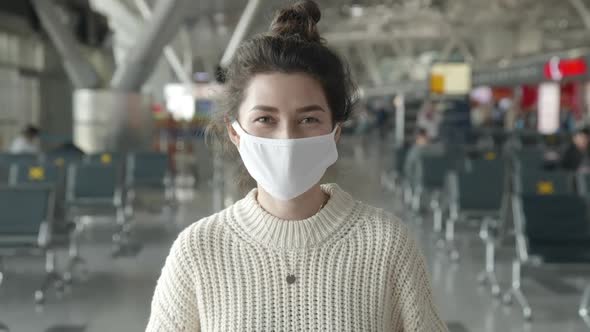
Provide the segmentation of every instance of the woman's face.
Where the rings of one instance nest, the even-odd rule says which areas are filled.
[[[322,87],[316,80],[305,74],[267,73],[254,76],[245,92],[243,101],[238,111],[238,120],[242,128],[251,135],[265,138],[282,139],[291,139],[311,137],[329,134],[333,129],[332,116]],[[229,135],[234,144],[239,145],[239,137],[230,125],[228,127]],[[339,138],[340,128],[337,128],[336,138]]]

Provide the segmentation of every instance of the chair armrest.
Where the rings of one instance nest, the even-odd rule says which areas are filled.
[[[49,223],[47,221],[43,221],[40,226],[39,228],[38,241],[38,246],[41,248],[46,248],[49,246],[51,239],[51,231]]]
[[[530,257],[528,251],[528,241],[524,235],[522,234],[516,234],[516,244],[517,256],[518,260],[522,263],[524,263],[528,262]]]
[[[495,225],[492,225],[490,219],[484,219],[480,227],[480,230],[479,235],[482,240],[486,242],[494,241],[495,237],[493,233],[492,233],[495,229]]]
[[[123,204],[124,199],[123,192],[124,191],[123,188],[118,186],[115,190],[113,200],[115,201],[113,202],[115,206],[122,206]]]
[[[518,259],[521,263],[525,263],[529,260],[528,245],[528,241],[525,235],[524,228],[524,214],[522,206],[522,202],[518,195],[513,195],[512,202],[513,212],[514,228],[516,248],[516,255]]]
[[[454,209],[455,212],[458,213],[459,207],[459,195],[460,195],[459,191],[458,174],[454,171],[450,171],[445,177],[441,201],[443,201],[449,210],[450,211]]]

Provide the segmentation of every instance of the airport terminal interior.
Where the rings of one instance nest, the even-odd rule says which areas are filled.
[[[314,146],[301,142],[326,142],[324,137],[284,137],[294,145],[269,143],[273,138],[249,137],[263,149],[274,144],[293,149],[292,161],[278,153],[252,162],[257,150],[233,147],[223,150],[211,128],[219,119],[226,121],[220,133],[227,135],[235,130],[224,117],[230,95],[231,67],[245,42],[268,32],[280,8],[309,8],[311,2],[271,0],[1,0],[0,5],[0,332],[180,331],[149,326],[155,290],[174,241],[182,231],[237,203],[255,187],[271,196],[270,183],[276,180],[278,191],[292,192],[311,177],[296,158],[308,150],[310,164],[326,156],[311,157]],[[424,256],[435,309],[450,332],[590,332],[590,0],[316,0],[322,14],[303,24],[316,25],[322,40],[315,42],[340,55],[354,84],[351,116],[337,126],[337,161],[326,170],[320,183],[335,183],[356,200],[385,211],[391,222],[405,225]],[[202,319],[201,331],[244,331],[216,326],[195,307],[183,309]],[[268,177],[252,172],[262,162],[278,166],[290,161]],[[290,330],[310,331],[309,322],[292,322]],[[245,279],[232,268],[224,272],[226,280]],[[319,88],[322,74],[307,75]],[[289,274],[286,288],[301,282]],[[274,326],[273,318],[260,316],[266,326]],[[352,300],[362,304],[377,300],[360,297]],[[315,180],[297,194],[307,195]],[[363,315],[383,315],[363,308]],[[293,20],[311,19],[293,14],[288,17]],[[318,214],[330,204],[330,198],[320,206]],[[287,179],[299,167],[298,179]],[[360,294],[355,289],[339,289],[350,294]],[[382,234],[375,233],[375,243],[381,243]],[[407,329],[398,332],[439,332]],[[327,303],[339,311],[341,303]],[[285,111],[275,107],[273,116]]]

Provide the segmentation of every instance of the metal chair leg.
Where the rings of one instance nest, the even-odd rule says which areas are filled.
[[[381,186],[386,189],[386,190],[395,194],[397,193],[397,187],[396,183],[399,182],[395,180],[397,180],[397,176],[393,175],[389,175],[392,173],[385,171],[381,173],[380,183],[381,181]]]
[[[3,256],[0,256],[0,286],[1,286],[3,281],[4,275],[4,267]]]
[[[522,308],[523,316],[526,320],[532,320],[532,310],[522,290],[521,285],[522,278],[521,277],[521,262],[517,259],[513,262],[512,269],[512,283],[511,287],[504,295],[503,300],[505,304],[509,305],[514,297]]]
[[[590,315],[589,311],[590,293],[590,283],[584,290],[579,309],[578,313],[588,327],[590,328]]]
[[[127,217],[124,207],[118,207],[116,210],[116,219],[118,230],[114,233],[112,237],[113,245],[113,250],[116,251],[120,250],[123,247],[128,244],[129,239],[129,235],[131,232],[131,225],[130,221]]]
[[[447,248],[447,252],[452,261],[457,261],[460,256],[455,244],[455,224],[456,220],[457,220],[455,216],[451,216],[446,220],[445,231],[445,241]]]
[[[411,206],[413,194],[412,196],[412,190],[410,186],[406,184],[404,184],[403,187],[403,197],[404,205],[407,206]]]
[[[54,288],[59,295],[63,291],[64,281],[63,277],[57,273],[55,269],[56,261],[56,253],[52,250],[47,250],[46,253],[45,272],[45,276],[41,285],[34,293],[35,304],[42,305],[45,301],[47,292],[50,288]]]
[[[175,205],[177,203],[176,190],[177,189],[176,178],[175,176],[170,176],[164,181],[165,185],[164,192],[164,196],[166,204],[167,205],[171,207]]]
[[[77,257],[79,257],[79,239],[84,229],[84,226],[78,218],[76,218],[74,222],[75,226],[74,230],[70,236],[69,243],[69,250],[68,250],[70,258]]]
[[[495,266],[495,245],[494,240],[489,237],[485,239],[485,252],[486,250],[485,259],[485,266],[484,270],[480,273],[478,277],[478,281],[483,284],[487,284],[490,286],[491,292],[493,296],[499,296],[501,291],[496,275]]]
[[[441,234],[443,229],[443,212],[441,208],[437,205],[434,209],[433,214],[433,231],[437,234]]]
[[[79,251],[79,245],[80,237],[84,229],[84,224],[78,220],[75,223],[75,228],[70,236],[69,243],[69,259],[67,267],[63,277],[65,282],[69,284],[73,281],[74,277],[74,270],[85,267],[86,261],[80,256]]]
[[[416,189],[413,193],[412,201],[412,205],[411,207],[414,213],[415,211],[416,213],[420,211],[421,203],[421,191],[417,190]]]
[[[125,193],[124,207],[124,211],[127,219],[131,219],[133,217],[135,210],[134,212],[135,191],[132,189],[127,189]]]

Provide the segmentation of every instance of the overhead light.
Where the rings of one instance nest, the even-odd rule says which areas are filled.
[[[364,8],[360,5],[356,4],[352,4],[350,8],[350,13],[352,17],[359,17],[363,16],[364,12]]]

